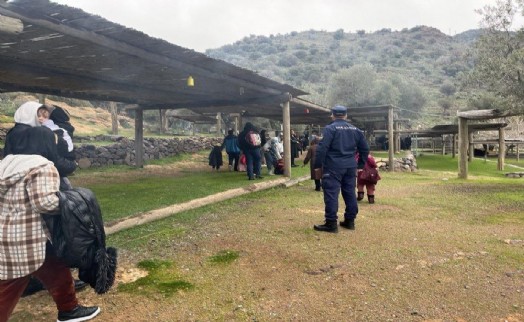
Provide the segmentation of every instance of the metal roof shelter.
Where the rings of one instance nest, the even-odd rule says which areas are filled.
[[[78,9],[53,3],[47,0],[19,0],[10,2],[0,1],[0,92],[22,91],[91,100],[112,101],[138,105],[135,121],[135,130],[137,165],[143,166],[142,130],[143,110],[156,109],[188,108],[198,113],[200,109],[211,109],[215,112],[224,111],[245,111],[255,116],[283,119],[285,133],[289,133],[291,122],[305,122],[329,114],[329,109],[297,98],[308,93],[293,87],[265,78],[253,72],[147,35],[139,31],[127,28]],[[285,150],[290,151],[289,138],[285,138]],[[194,86],[188,86],[190,76],[194,81]],[[286,165],[290,164],[290,157],[285,155]]]

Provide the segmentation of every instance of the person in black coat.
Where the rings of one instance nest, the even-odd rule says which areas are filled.
[[[219,169],[223,164],[222,151],[222,147],[219,145],[215,145],[212,149],[209,155],[209,164],[214,170],[215,168],[217,172]]]
[[[4,156],[11,154],[28,154],[28,151],[38,150],[45,154],[39,154],[53,162],[59,173],[61,178],[61,191],[70,187],[70,185],[65,177],[73,173],[76,169],[77,165],[74,160],[67,159],[58,153],[58,146],[65,143],[62,138],[55,137],[54,147],[47,146],[51,142],[44,141],[40,135],[40,130],[34,131],[28,129],[35,128],[41,128],[41,131],[48,131],[54,133],[46,127],[41,127],[38,120],[37,111],[43,105],[37,102],[31,101],[23,104],[17,109],[14,116],[15,126],[8,131],[4,148]]]
[[[260,155],[261,141],[260,134],[256,128],[252,123],[248,122],[244,125],[244,130],[239,134],[238,139],[238,143],[240,148],[243,152],[246,157],[248,180],[254,180],[255,178],[260,179],[262,178],[261,173],[261,153]]]

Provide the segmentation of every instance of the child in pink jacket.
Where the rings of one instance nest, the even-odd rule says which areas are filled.
[[[374,196],[376,183],[381,179],[378,173],[377,169],[377,165],[374,158],[369,153],[368,158],[363,171],[358,172],[357,179],[357,201],[363,200],[364,196],[364,187],[366,187],[368,200],[371,205],[375,202]],[[367,177],[365,172],[369,172],[373,174]],[[358,152],[356,157],[358,160]]]

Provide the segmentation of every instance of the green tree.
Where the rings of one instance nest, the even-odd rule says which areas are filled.
[[[440,87],[439,91],[443,94],[449,97],[450,96],[454,95],[456,91],[456,88],[451,82],[447,81]]]
[[[355,65],[348,69],[341,70],[332,76],[329,83],[328,98],[330,105],[342,104],[348,106],[361,106],[370,105],[373,100],[373,92],[374,84],[377,78],[376,73],[370,64],[366,64],[362,65]]]
[[[498,108],[516,111],[524,113],[524,29],[521,25],[517,30],[514,25],[517,16],[523,14],[524,0],[498,0],[495,6],[486,6],[477,12],[483,15],[482,24],[486,30],[475,46],[473,54],[475,64],[474,68],[467,76],[465,83],[467,87],[489,91],[496,97],[499,104]]]
[[[394,86],[391,82],[384,80],[380,80],[375,83],[373,93],[373,104],[380,105],[393,105],[397,106],[400,100],[400,92],[398,88]]]

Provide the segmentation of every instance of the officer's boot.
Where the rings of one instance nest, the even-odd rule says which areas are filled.
[[[363,200],[364,196],[364,192],[357,192],[357,201],[359,201]]]
[[[347,229],[351,230],[355,230],[355,226],[354,219],[345,219],[344,221],[340,222],[340,226],[341,226]]]
[[[375,195],[368,195],[368,201],[370,204],[374,204],[375,203],[374,196]]]
[[[314,230],[319,231],[334,233],[337,233],[338,231],[337,221],[330,221],[326,220],[324,224],[320,225],[314,225]]]

